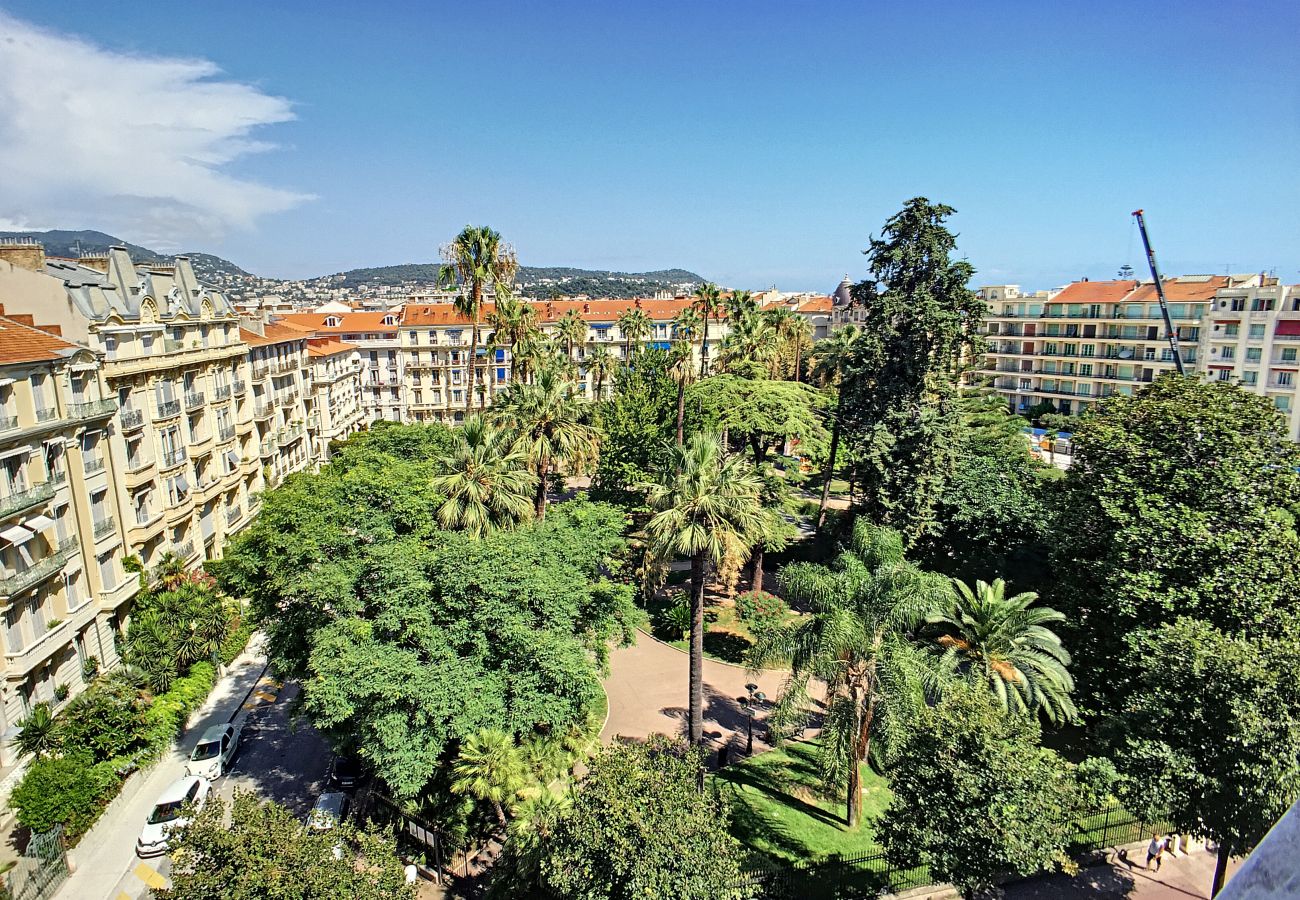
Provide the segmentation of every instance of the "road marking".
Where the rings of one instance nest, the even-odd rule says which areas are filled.
[[[116,900],[134,900],[126,892],[120,891],[115,899]]]
[[[150,866],[144,863],[140,863],[133,871],[133,874],[152,889],[158,890],[168,887],[168,880]]]
[[[277,694],[269,693],[262,691],[255,691],[253,695],[268,704],[272,704],[277,701],[278,696]]]

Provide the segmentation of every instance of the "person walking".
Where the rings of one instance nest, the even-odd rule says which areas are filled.
[[[1160,869],[1162,858],[1165,847],[1165,843],[1158,832],[1153,832],[1147,851],[1146,868],[1149,870],[1153,861],[1155,862],[1155,869],[1158,873]]]

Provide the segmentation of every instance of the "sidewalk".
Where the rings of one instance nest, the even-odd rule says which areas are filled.
[[[126,875],[140,879],[140,889],[126,896],[139,896],[148,882],[160,878],[155,868],[161,860],[143,864],[135,855],[135,843],[147,816],[160,793],[171,783],[182,776],[188,754],[197,737],[209,726],[230,721],[239,713],[246,696],[262,676],[266,663],[262,650],[262,636],[256,633],[249,645],[217,683],[205,704],[191,716],[189,726],[178,739],[176,747],[150,768],[133,774],[117,797],[68,857],[74,871],[54,896],[55,900],[111,900],[124,892],[118,885]]]
[[[1082,870],[1077,876],[1067,877],[1062,875],[1044,876],[1008,886],[1005,893],[1007,900],[1110,900],[1115,897],[1130,900],[1189,900],[1193,898],[1209,898],[1216,861],[1215,853],[1205,850],[1195,850],[1179,857],[1166,856],[1159,871],[1145,869],[1142,864],[1145,857],[1144,849],[1129,850],[1127,863],[1112,856],[1109,862]],[[1231,860],[1228,870],[1228,881],[1244,860]]]

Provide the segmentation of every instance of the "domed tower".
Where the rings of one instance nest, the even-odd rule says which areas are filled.
[[[847,306],[851,300],[851,291],[852,285],[848,274],[846,274],[834,292],[833,297],[834,306]]]

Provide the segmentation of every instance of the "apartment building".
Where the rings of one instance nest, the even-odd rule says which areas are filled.
[[[1127,394],[1176,367],[1167,339],[1154,283],[1129,280],[1095,281],[1077,281],[1058,291],[1022,294],[1016,285],[987,286],[978,293],[990,306],[984,329],[988,352],[981,374],[991,377],[993,386],[1006,397],[1014,410],[1021,413],[1045,401],[1064,413],[1078,414],[1099,399],[1116,393]],[[1163,285],[1184,364],[1188,369],[1203,371],[1202,335],[1217,294],[1224,289],[1258,286],[1260,276],[1193,275],[1166,279]]]
[[[332,337],[357,347],[361,358],[362,405],[365,422],[380,420],[408,421],[403,412],[403,372],[398,331],[403,311],[399,308],[394,310],[355,312],[293,313],[279,318],[281,323],[307,330],[315,337]]]
[[[310,337],[307,343],[308,367],[305,393],[308,435],[312,445],[311,456],[316,463],[323,463],[331,458],[331,443],[343,440],[360,429],[366,420],[362,399],[361,358],[360,348],[331,337],[323,338]]]
[[[178,257],[172,265],[136,264],[123,247],[73,260],[46,257],[39,245],[0,244],[0,296],[10,310],[51,320],[65,338],[103,357],[103,381],[120,409],[116,421],[103,431],[125,462],[120,484],[126,495],[128,552],[152,568],[168,550],[192,564],[220,555],[228,529],[220,511],[246,505],[247,492],[256,488],[237,434],[238,408],[246,388],[247,347],[240,339],[236,312],[223,294],[199,283],[188,258]]]
[[[104,668],[117,664],[116,638],[130,601],[138,589],[138,579],[122,566],[124,548],[121,456],[108,434],[117,405],[108,395],[97,355],[57,335],[58,326],[38,330],[30,317],[0,310],[0,605],[4,609],[5,651],[0,670],[0,766],[15,762],[11,744],[20,722],[38,702],[58,707],[82,691],[92,656]]]
[[[254,429],[253,437],[261,464],[262,488],[276,487],[291,473],[308,468],[313,462],[312,445],[307,432],[308,372],[307,333],[300,329],[283,325],[252,322],[257,330],[241,327],[240,338],[248,347],[249,370],[251,374]]]

